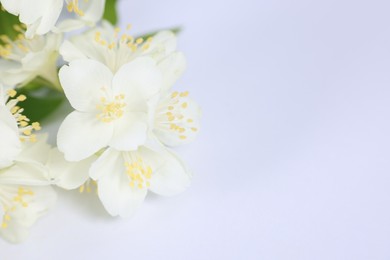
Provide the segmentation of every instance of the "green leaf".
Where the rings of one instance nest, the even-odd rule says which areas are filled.
[[[105,9],[103,16],[103,20],[104,19],[108,21],[113,25],[116,25],[118,21],[117,6],[117,0],[106,0]]]
[[[57,91],[41,85],[33,81],[17,92],[24,95],[28,98],[24,101],[17,104],[24,109],[23,114],[29,118],[33,122],[40,122],[48,116],[58,108],[62,103],[66,99],[63,93]]]
[[[14,28],[13,26],[17,24],[20,24],[18,17],[8,13],[7,12],[2,10],[2,6],[0,4],[0,35],[7,35],[12,38],[14,38],[18,33]]]
[[[174,34],[178,35],[182,30],[182,28],[180,27],[173,27],[173,28],[157,30],[158,31],[154,31],[140,35],[135,38],[139,39],[137,38],[141,38],[145,41],[149,38],[154,36],[155,35],[159,32],[164,30],[168,30],[173,32]]]

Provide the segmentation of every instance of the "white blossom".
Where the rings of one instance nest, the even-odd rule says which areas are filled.
[[[60,69],[60,78],[65,94],[75,111],[68,115],[60,127],[57,138],[58,149],[65,154],[65,158],[69,161],[79,161],[87,158],[104,148],[109,146],[121,150],[135,150],[145,142],[147,136],[148,122],[148,100],[158,93],[161,87],[162,76],[153,59],[147,57],[143,57],[134,60],[122,67],[115,75],[103,64],[93,60],[76,60]]]
[[[105,0],[22,0],[0,0],[0,2],[7,11],[19,17],[20,22],[27,26],[26,37],[31,38],[35,35],[43,35],[51,31],[66,31],[80,28],[86,25],[93,26],[96,22],[100,20],[104,12]]]
[[[62,34],[55,34],[51,33],[43,36],[36,36],[27,40],[21,32],[15,40],[11,40],[7,35],[0,35],[0,82],[6,85],[22,85],[39,76],[47,80],[55,86],[59,87],[58,81],[57,70],[58,49],[62,40]],[[19,26],[15,27],[20,31],[24,30]]]

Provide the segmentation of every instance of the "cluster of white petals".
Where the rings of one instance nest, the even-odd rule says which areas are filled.
[[[19,16],[20,22],[27,26],[26,37],[31,38],[35,35],[43,35],[51,31],[57,32],[62,31],[68,31],[80,28],[86,25],[92,26],[101,19],[104,10],[105,0],[33,0],[0,0],[0,2],[5,9],[10,13]]]
[[[61,47],[60,53],[69,64],[61,68],[59,75],[64,92],[75,111],[68,115],[60,127],[57,140],[59,151],[63,152],[66,160],[73,162],[73,169],[88,168],[88,174],[81,174],[71,170],[64,171],[62,175],[66,174],[80,177],[77,182],[75,177],[61,179],[58,186],[75,188],[75,183],[82,185],[90,178],[96,182],[99,197],[107,211],[112,215],[126,217],[133,215],[146,196],[148,190],[163,196],[171,196],[182,192],[189,186],[191,175],[184,163],[164,145],[177,146],[193,140],[199,130],[200,108],[188,96],[188,92],[171,91],[171,87],[185,70],[186,62],[183,54],[176,51],[176,37],[171,31],[164,31],[148,39],[136,39],[126,33],[121,35],[119,29],[114,28],[107,23],[85,33],[66,40]],[[71,181],[72,185],[66,182]]]
[[[25,96],[17,94],[15,90],[9,88],[7,89],[0,85],[0,183],[0,233],[3,237],[12,242],[22,242],[27,236],[30,228],[39,217],[46,213],[49,208],[55,203],[56,196],[50,185],[52,184],[49,170],[47,166],[49,152],[50,148],[46,143],[46,136],[36,136],[33,132],[40,129],[40,125],[37,122],[31,123],[27,117],[23,115],[23,110],[17,104],[25,100]]]
[[[164,196],[172,196],[182,192],[190,185],[192,174],[171,148],[191,142],[197,136],[200,126],[200,108],[189,96],[189,91],[176,91],[171,89],[187,67],[184,55],[177,51],[177,39],[172,31],[161,31],[152,37],[136,38],[129,34],[130,26],[124,32],[105,21],[101,21],[106,0],[0,0],[2,9],[18,17],[21,23],[12,27],[17,33],[15,38],[0,34],[0,235],[12,242],[19,242],[25,239],[32,224],[54,204],[57,196],[50,185],[55,185],[67,190],[76,189],[90,191],[94,185],[98,196],[107,212],[113,216],[130,217],[135,213],[149,192]],[[47,143],[47,136],[35,134],[42,128],[38,122],[31,122],[20,103],[25,101],[27,97],[17,92],[34,80],[50,86],[64,94],[73,110],[63,121],[59,128],[57,136],[57,147],[51,148]],[[92,27],[80,34],[64,36],[64,32],[85,27]],[[58,73],[58,64],[62,65]]]
[[[58,34],[50,33],[43,36],[37,35],[30,39],[26,39],[23,33],[20,33],[16,40],[11,40],[8,36],[4,35],[0,36],[0,82],[6,85],[15,86],[24,84],[39,76],[45,79],[55,85],[58,85],[57,70],[58,49],[62,41],[62,34]],[[17,26],[18,30],[22,31],[21,26]]]

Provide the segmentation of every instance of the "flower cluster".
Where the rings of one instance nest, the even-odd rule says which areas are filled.
[[[6,35],[0,36],[0,222],[0,234],[9,241],[20,242],[26,237],[29,227],[54,204],[56,196],[51,186],[55,185],[67,190],[77,189],[90,191],[92,185],[96,186],[97,195],[108,213],[113,216],[129,217],[133,215],[144,200],[148,191],[165,196],[170,196],[183,192],[189,185],[192,174],[171,148],[188,143],[194,139],[199,131],[200,108],[189,96],[188,91],[174,91],[172,87],[187,67],[184,55],[176,50],[177,42],[175,32],[161,31],[149,37],[134,37],[129,33],[130,25],[123,31],[102,19],[105,4],[104,0],[85,1],[81,0],[0,0],[3,9],[19,17],[20,23],[12,27],[18,33],[13,38]],[[41,128],[40,124],[29,119],[23,105],[28,96],[20,94],[33,79],[42,79],[66,97],[74,111],[65,118],[59,128],[57,136],[57,147],[51,148],[47,143],[45,134],[37,134]],[[64,35],[65,31],[73,30],[85,26],[91,27],[80,34]],[[61,64],[59,71],[56,64]]]

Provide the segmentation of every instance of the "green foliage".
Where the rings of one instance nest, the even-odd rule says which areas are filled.
[[[104,12],[103,19],[104,19],[110,22],[111,24],[116,25],[118,21],[117,6],[117,0],[106,0],[105,10]]]
[[[24,109],[24,114],[33,122],[40,122],[48,116],[58,108],[62,103],[65,99],[64,94],[60,92],[48,87],[44,85],[38,80],[34,80],[17,92],[21,94],[26,95],[27,99],[24,101],[17,104]]]
[[[146,40],[151,37],[152,37],[162,30],[156,30],[158,31],[153,31],[136,37],[137,39],[139,38],[143,38],[141,39]],[[172,33],[179,34],[182,30],[182,28],[180,27],[172,27],[174,28],[164,29],[167,30],[174,32]]]
[[[8,35],[9,37],[14,38],[18,33],[18,32],[14,30],[14,25],[19,24],[20,24],[18,17],[8,13],[7,12],[2,10],[2,6],[0,4],[0,35]]]

